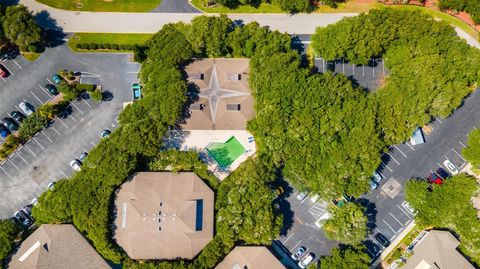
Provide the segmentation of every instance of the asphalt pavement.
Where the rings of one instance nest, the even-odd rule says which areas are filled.
[[[203,12],[199,10],[191,4],[190,4],[188,0],[162,0],[159,6],[149,12],[158,13],[201,13]]]
[[[27,61],[21,56],[3,59],[2,64],[10,70],[11,75],[0,82],[0,94],[2,98],[0,105],[0,117],[4,117],[13,110],[18,110],[18,104],[22,101],[27,101],[36,108],[53,98],[45,89],[45,84],[51,83],[51,77],[61,69],[76,71],[81,73],[81,82],[101,85],[104,91],[112,92],[113,100],[99,103],[87,97],[79,99],[71,103],[71,113],[65,119],[55,118],[52,124],[39,133],[0,165],[0,188],[2,192],[0,199],[0,218],[9,218],[19,208],[28,204],[33,198],[37,197],[47,188],[47,184],[61,179],[70,177],[74,171],[69,165],[70,161],[76,158],[83,152],[87,152],[97,144],[100,139],[99,133],[106,128],[113,130],[118,126],[116,119],[123,107],[124,102],[132,101],[130,85],[137,80],[138,64],[131,62],[129,54],[106,54],[102,53],[88,54],[76,54],[71,52],[66,45],[48,49],[34,62]]]

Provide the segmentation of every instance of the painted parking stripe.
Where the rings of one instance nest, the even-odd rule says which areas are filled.
[[[53,97],[48,91],[39,84],[38,83],[39,88],[41,88],[51,99]]]
[[[442,124],[442,121],[437,117],[435,117],[436,120],[441,124]]]
[[[290,250],[291,253],[302,241],[303,240],[299,240]]]
[[[49,136],[48,137],[42,129],[41,132],[53,145],[54,143]]]
[[[50,128],[52,128],[60,137],[61,135],[58,131],[54,126],[50,126]]]
[[[69,127],[64,123],[62,119],[58,118],[57,118],[62,124],[63,125],[68,129]]]
[[[35,97],[42,105],[46,102],[44,102],[37,97],[33,92],[30,92],[33,97]]]
[[[90,103],[89,105],[88,102],[87,103],[83,98],[81,99],[90,109],[91,107]]]
[[[292,232],[292,235],[291,233],[289,237],[288,235],[288,238],[281,244],[285,244],[295,233],[296,232]]]
[[[452,149],[462,160],[466,162],[466,161],[456,150],[452,148]]]
[[[6,171],[1,165],[0,168],[10,179],[13,179]]]
[[[35,157],[39,157],[27,146],[29,145],[25,144],[25,148],[27,148]]]
[[[392,155],[387,153],[383,153],[382,155],[387,155],[388,156],[395,162],[399,165],[401,164],[395,159],[395,157],[394,159]]]
[[[20,146],[17,150],[12,156],[15,154],[19,156],[26,164],[29,164],[23,157],[20,153],[21,152],[19,152],[21,148]]]
[[[8,162],[9,162],[20,172],[21,171],[10,159],[9,157]]]
[[[53,85],[54,83],[48,78],[45,79],[49,82],[49,83]]]
[[[10,74],[13,76],[15,76],[13,72],[11,72],[11,70],[5,65],[3,65],[7,70],[9,73]]]
[[[42,146],[44,145],[41,145],[35,137],[31,138],[44,150],[46,149]]]
[[[413,150],[415,151],[415,150],[408,142],[406,143],[405,144]]]
[[[403,212],[410,220],[412,216],[413,218],[413,214],[407,210],[402,209],[402,206],[401,208],[398,204],[396,205],[401,211],[402,212]]]
[[[392,218],[396,220],[402,227],[403,225],[390,211],[389,213],[391,217],[392,215]]]
[[[94,148],[96,145],[94,142],[90,141],[91,145],[93,145]]]
[[[395,145],[393,146],[406,158],[408,158],[407,155],[406,155]]]
[[[62,170],[60,170],[60,171],[65,178],[69,178],[68,177],[64,171]]]
[[[0,77],[5,83],[6,81],[7,80],[2,77]]]
[[[464,146],[462,147],[467,147],[465,144],[460,141],[459,140],[460,145]]]
[[[398,233],[383,219],[381,220],[389,227],[392,232],[396,235]]]
[[[391,172],[393,172],[393,170],[386,165],[382,160],[381,162],[385,168],[386,168]]]

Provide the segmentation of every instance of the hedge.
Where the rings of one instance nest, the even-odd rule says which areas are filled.
[[[100,43],[76,43],[74,47],[78,49],[89,50],[104,50],[102,49],[111,50],[133,50],[134,47],[139,46],[139,44],[120,44]]]

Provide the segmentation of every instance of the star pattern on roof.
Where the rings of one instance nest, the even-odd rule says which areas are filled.
[[[218,103],[219,99],[235,97],[246,96],[250,94],[248,93],[239,91],[231,89],[222,88],[219,82],[217,72],[217,68],[214,64],[208,87],[200,91],[199,96],[200,97],[208,99],[209,104],[211,109],[211,114],[212,120],[214,123],[217,111]]]

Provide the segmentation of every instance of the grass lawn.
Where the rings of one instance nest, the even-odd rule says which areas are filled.
[[[27,60],[30,61],[34,61],[38,59],[41,55],[41,53],[27,52],[21,52],[22,56]]]
[[[35,0],[46,5],[60,9],[82,11],[94,11],[127,12],[147,12],[155,8],[160,4],[161,0]]]
[[[87,43],[108,44],[106,43],[115,44],[126,44],[130,45],[139,44],[143,44],[149,40],[154,34],[128,34],[106,33],[77,33],[69,38],[68,43],[69,48],[73,51],[78,52],[96,52],[91,50],[87,50],[77,49],[76,46],[77,43]],[[126,52],[119,50],[101,50],[103,51],[122,52]]]
[[[466,23],[459,19],[455,17],[440,11],[430,9],[417,6],[409,5],[404,5],[400,6],[392,6],[392,8],[395,8],[409,10],[419,10],[434,17],[442,20],[452,25],[461,29],[476,39],[478,39],[478,32]]]
[[[192,4],[199,9],[207,13],[286,13],[278,6],[273,4],[261,3],[258,7],[254,7],[247,5],[241,5],[235,8],[230,8],[221,6],[213,7],[205,7],[203,4],[203,0],[192,0]]]
[[[233,162],[245,152],[245,149],[241,143],[233,136],[224,143],[214,143],[210,145],[207,149],[208,153],[215,159],[220,166],[225,168],[230,166]]]

